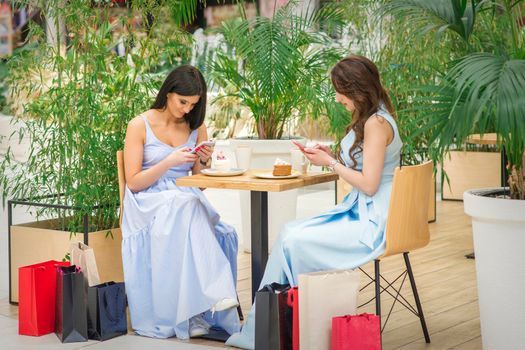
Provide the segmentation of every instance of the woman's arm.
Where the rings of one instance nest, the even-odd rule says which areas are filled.
[[[386,148],[393,138],[393,130],[389,123],[383,118],[379,116],[371,116],[365,125],[365,131],[363,149],[363,167],[361,172],[347,167],[338,162],[334,167],[334,171],[345,181],[356,188],[372,197],[377,191],[379,187],[383,170]],[[316,165],[328,166],[333,159],[326,153],[319,149],[307,149],[306,157]]]
[[[210,167],[202,164],[201,161],[204,163],[207,163],[211,157],[214,149],[214,147],[205,146],[202,150],[197,153],[198,157],[194,164],[192,168],[192,174],[199,174],[202,169]],[[204,141],[207,141],[208,139],[207,129],[204,123],[199,127],[197,138],[196,145]]]
[[[124,157],[126,184],[132,192],[138,192],[149,187],[161,177],[171,167],[187,162],[194,162],[197,156],[189,153],[187,149],[181,149],[173,152],[167,157],[155,165],[148,169],[143,171],[142,166],[145,138],[146,131],[144,123],[142,119],[138,117],[130,121],[127,129],[124,150]]]

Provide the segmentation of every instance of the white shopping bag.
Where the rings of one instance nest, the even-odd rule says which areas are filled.
[[[70,244],[70,261],[71,265],[75,265],[80,267],[86,281],[87,286],[92,286],[100,284],[100,280],[94,253],[93,249],[81,242],[75,242]]]
[[[350,314],[356,314],[358,293],[360,284],[360,274],[358,270],[332,270],[299,275],[298,281],[299,303],[299,342],[301,350],[330,350],[331,342],[331,337],[332,317]]]

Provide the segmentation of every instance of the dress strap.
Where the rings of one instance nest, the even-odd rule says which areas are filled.
[[[188,141],[188,143],[193,144],[195,144],[197,140],[198,133],[198,129],[194,129],[190,134]]]
[[[141,116],[145,124],[146,132],[146,144],[148,141],[148,139],[155,139],[154,135],[148,120],[145,114],[141,114],[140,116]]]

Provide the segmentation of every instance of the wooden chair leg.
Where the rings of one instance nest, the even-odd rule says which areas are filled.
[[[414,277],[409,259],[407,251],[403,254],[406,266],[410,281],[414,297],[416,304],[419,317],[424,335],[426,343],[431,343],[430,339],[424,316],[417,289]]]

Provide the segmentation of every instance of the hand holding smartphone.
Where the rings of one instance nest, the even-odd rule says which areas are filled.
[[[200,143],[189,152],[194,154],[198,152],[205,147],[212,147],[215,145],[215,141],[213,140],[208,140]]]
[[[303,153],[305,149],[305,146],[302,145],[302,144],[295,140],[291,140],[293,144],[299,148]]]

